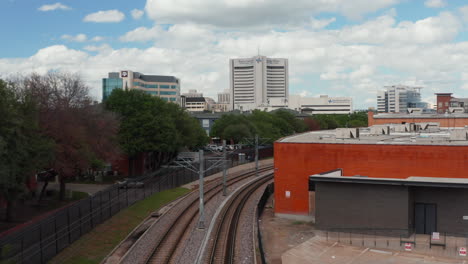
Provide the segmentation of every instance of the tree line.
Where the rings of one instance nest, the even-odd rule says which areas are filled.
[[[294,112],[284,109],[280,109],[271,112],[267,112],[256,110],[249,114],[232,113],[223,115],[220,119],[216,120],[212,128],[211,133],[213,136],[228,140],[232,140],[235,143],[243,143],[248,142],[244,139],[252,138],[257,134],[259,137],[267,139],[271,142],[283,137],[298,133],[309,131],[333,129],[344,127],[363,127],[367,126],[367,112],[357,112],[350,114],[330,114],[309,116],[302,119],[297,118]]]
[[[54,72],[45,75],[33,74],[8,80],[0,80],[0,195],[6,202],[6,220],[11,220],[11,214],[14,202],[24,196],[33,197],[34,193],[29,193],[36,175],[41,176],[47,183],[50,176],[58,175],[60,185],[59,198],[63,200],[65,193],[65,184],[67,179],[80,174],[89,169],[100,169],[107,163],[127,155],[130,161],[140,153],[145,152],[150,153],[152,165],[156,168],[172,157],[183,148],[194,148],[207,144],[208,138],[196,119],[192,118],[177,105],[162,100],[140,91],[132,91],[115,90],[106,103],[98,103],[92,100],[88,87],[78,75]]]

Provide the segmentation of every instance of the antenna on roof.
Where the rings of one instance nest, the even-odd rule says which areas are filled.
[[[258,56],[260,56],[260,49],[258,44],[257,48],[258,52]]]

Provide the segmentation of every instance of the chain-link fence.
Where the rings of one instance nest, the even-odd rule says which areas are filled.
[[[136,185],[132,188],[121,185],[115,184],[87,198],[74,203],[69,206],[57,211],[46,217],[15,232],[0,238],[0,263],[45,263],[82,236],[91,230],[97,225],[105,221],[123,209],[155,193],[180,186],[199,179],[199,174],[184,168],[168,167],[160,170],[149,177],[144,177],[144,184]],[[239,165],[237,153],[228,157],[227,168]],[[272,157],[272,148],[262,148],[259,153],[259,158]],[[223,171],[221,167],[215,167],[204,173],[210,175]],[[207,159],[205,163],[205,168],[209,168],[215,161]],[[247,154],[254,151],[246,150]]]

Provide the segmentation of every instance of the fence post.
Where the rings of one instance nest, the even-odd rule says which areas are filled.
[[[70,208],[67,208],[67,224],[68,240],[70,246],[71,243],[71,239],[70,224]]]
[[[90,217],[90,221],[91,227],[92,228],[94,227],[93,222],[93,214],[92,201],[92,197],[94,196],[91,196],[90,199],[90,215],[89,213]]]
[[[57,219],[58,218],[54,217],[54,226],[55,242],[56,250],[56,254],[58,254],[58,243],[57,228]]]
[[[129,203],[128,196],[128,188],[125,188],[126,198],[126,205],[128,208]]]
[[[103,194],[101,190],[100,195],[100,204],[99,208],[100,212],[100,221],[98,222],[102,223],[103,221],[102,213],[104,208],[103,207],[103,198],[102,200],[103,196],[102,198]]]
[[[109,203],[109,219],[112,215],[112,210],[111,205],[112,207],[111,196],[111,192],[110,190],[108,191],[109,195],[108,201]]]
[[[79,211],[79,217],[80,233],[80,238],[82,235],[82,220],[81,207],[81,203],[78,208],[79,209],[78,213]]]
[[[43,260],[42,243],[42,227],[43,226],[39,225],[39,236],[40,242],[39,240],[40,246],[40,262],[41,264],[44,263]]]

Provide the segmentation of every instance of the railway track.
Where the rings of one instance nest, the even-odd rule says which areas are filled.
[[[244,186],[241,190],[237,191],[224,207],[214,225],[212,238],[205,249],[205,256],[202,263],[212,264],[213,263],[219,263],[230,264],[234,263],[236,252],[236,242],[238,231],[238,224],[242,214],[243,208],[249,199],[260,187],[264,185],[273,178],[273,174],[268,174],[255,180],[251,183]]]
[[[176,263],[176,250],[181,243],[181,239],[185,236],[188,231],[189,227],[194,219],[198,214],[198,195],[187,196],[188,201],[185,201],[185,205],[180,207],[176,212],[171,212],[173,220],[168,228],[164,230],[162,235],[155,238],[153,242],[153,249],[149,254],[144,257],[144,263]],[[222,185],[220,180],[209,183],[205,186],[206,190],[204,203],[206,203],[218,194],[222,192]],[[231,185],[241,181],[247,178],[255,175],[255,171],[251,171],[228,179],[227,184]],[[273,166],[267,166],[259,169],[259,173],[260,173],[272,170]]]

